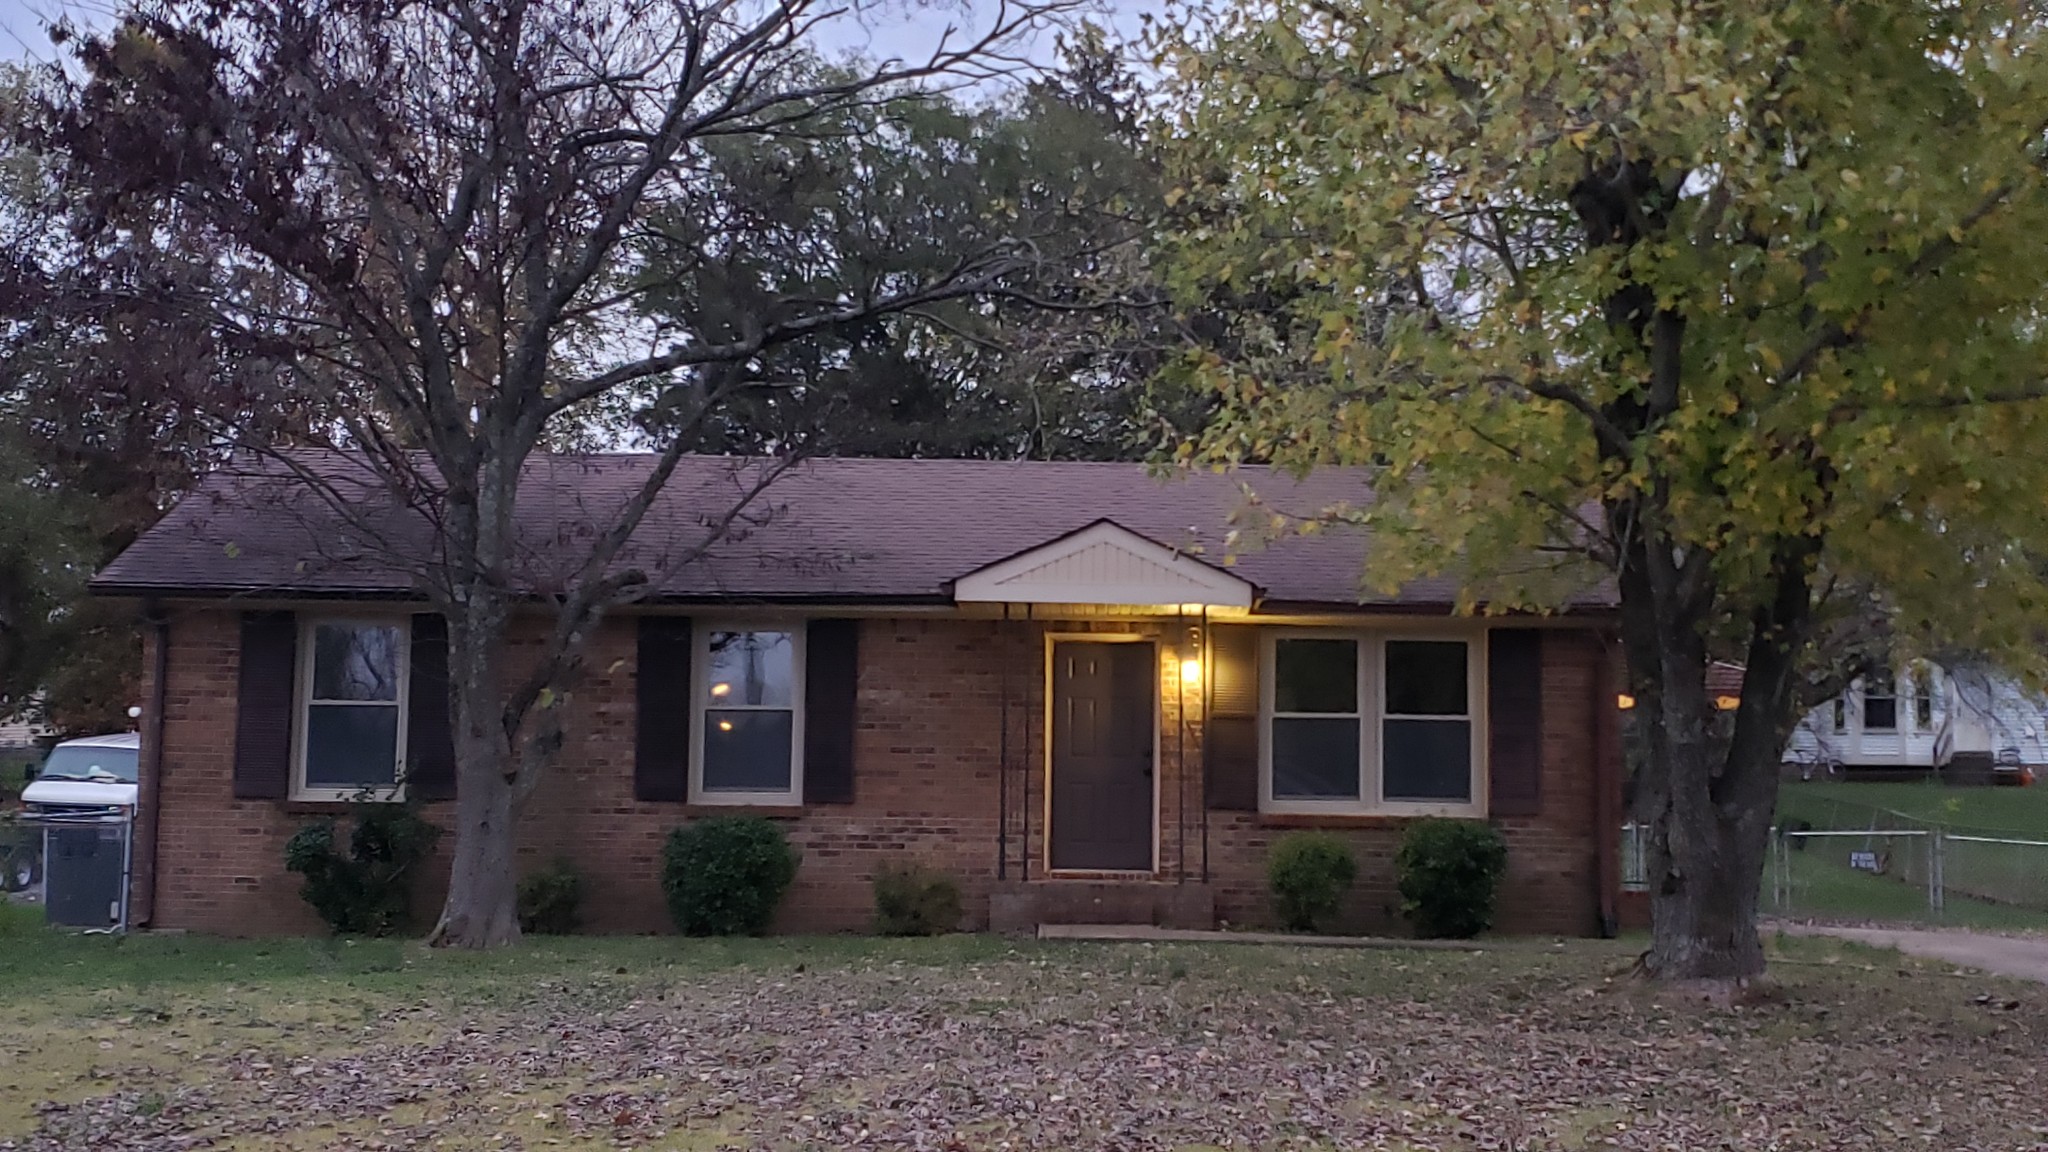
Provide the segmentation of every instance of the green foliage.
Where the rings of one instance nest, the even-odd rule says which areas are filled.
[[[346,854],[339,849],[337,821],[325,819],[303,826],[287,842],[284,853],[287,870],[302,875],[301,895],[335,934],[383,936],[402,931],[409,925],[410,891],[417,864],[427,858],[442,831],[405,804],[358,802],[351,808]]]
[[[1347,844],[1339,836],[1324,832],[1297,832],[1284,835],[1275,843],[1268,858],[1268,880],[1276,912],[1285,928],[1298,931],[1319,931],[1328,924],[1355,879],[1356,866]]]
[[[1098,29],[1084,28],[1062,42],[1062,67],[1000,98],[960,99],[902,89],[828,112],[823,134],[726,139],[705,150],[705,195],[719,206],[688,203],[663,216],[645,271],[649,314],[733,339],[778,295],[800,286],[807,295],[830,300],[879,282],[938,282],[967,254],[1029,235],[1034,252],[1027,268],[1005,276],[993,298],[945,301],[837,326],[763,354],[766,372],[806,380],[807,387],[742,394],[695,430],[698,451],[773,452],[796,439],[835,454],[889,456],[1109,458],[1140,452],[1145,378],[1159,362],[1156,311],[1046,308],[1009,298],[1013,293],[1069,303],[1152,295],[1140,244],[1161,195],[1158,167],[1137,124],[1139,93],[1128,63]],[[695,413],[687,406],[647,415],[656,424]],[[708,241],[728,253],[715,262],[696,255]],[[741,244],[715,241],[743,228]]]
[[[1497,830],[1482,821],[1431,818],[1416,821],[1408,828],[1396,857],[1397,880],[1404,913],[1423,937],[1470,938],[1491,927],[1498,884],[1507,869],[1507,847]]]
[[[521,878],[517,896],[517,913],[522,934],[573,935],[580,925],[580,907],[583,895],[583,877],[571,861],[559,858],[550,867]]]
[[[1708,901],[1758,882],[1780,746],[1808,686],[1824,683],[1866,646],[1892,646],[1891,667],[1920,652],[1969,651],[2040,682],[2048,672],[2038,624],[2048,607],[2048,451],[2048,134],[2048,21],[1989,5],[1917,0],[1743,0],[1709,5],[1531,0],[1221,0],[1160,24],[1169,179],[1179,222],[1163,261],[1180,310],[1194,316],[1220,295],[1268,303],[1230,316],[1168,375],[1216,397],[1215,417],[1197,440],[1169,450],[1190,466],[1265,460],[1297,471],[1348,464],[1371,476],[1372,492],[1320,510],[1258,508],[1245,519],[1247,540],[1339,525],[1373,530],[1364,580],[1382,594],[1429,574],[1455,577],[1465,610],[1558,609],[1603,579],[1617,592],[1643,751],[1634,789],[1680,901]],[[1720,720],[1702,686],[1715,654],[1748,666],[1743,706]],[[1675,948],[1660,932],[1651,963],[1740,953],[1739,971],[1677,975],[1755,976],[1762,951]]]
[[[758,935],[766,930],[785,891],[795,878],[800,857],[778,825],[764,817],[707,818],[673,830],[664,846],[662,882],[673,920],[683,934],[698,936]]]
[[[957,881],[946,873],[918,864],[892,865],[879,868],[873,879],[876,930],[878,934],[890,936],[932,936],[957,931],[962,917],[961,893]]]

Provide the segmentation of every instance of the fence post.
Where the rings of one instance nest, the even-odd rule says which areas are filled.
[[[1930,852],[1929,873],[1929,893],[1930,909],[1939,916],[1944,910],[1944,891],[1945,833],[1941,825],[1930,825],[1928,835]]]

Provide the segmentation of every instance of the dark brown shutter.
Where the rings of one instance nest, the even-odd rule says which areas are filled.
[[[637,800],[680,802],[688,799],[690,734],[693,699],[691,688],[692,622],[688,617],[644,616],[639,618],[636,665],[636,740],[634,770],[634,795]]]
[[[1488,697],[1490,812],[1496,816],[1518,817],[1538,815],[1541,806],[1542,690],[1542,630],[1495,628],[1488,633]]]
[[[805,655],[806,667],[803,801],[807,804],[851,804],[854,799],[854,750],[858,670],[858,620],[848,619],[814,619],[808,624]]]
[[[449,800],[456,796],[456,777],[452,733],[446,620],[436,612],[412,616],[406,751],[407,778],[405,782],[408,795],[426,801]]]
[[[1244,625],[1218,625],[1210,627],[1210,708],[1204,744],[1208,807],[1215,810],[1257,811],[1259,802],[1258,664],[1259,656],[1258,628]]]
[[[243,799],[285,799],[290,791],[293,715],[295,702],[297,621],[290,612],[247,612],[241,617],[238,696],[232,784],[233,796]]]

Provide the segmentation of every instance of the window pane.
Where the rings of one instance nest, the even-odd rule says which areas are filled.
[[[742,711],[710,709],[705,714],[703,788],[707,791],[784,792],[790,791],[793,732],[793,713],[781,711]]]
[[[709,641],[708,679],[711,704],[789,708],[794,706],[794,669],[792,636],[785,632],[712,632]]]
[[[1283,639],[1275,642],[1275,710],[1281,712],[1348,713],[1357,712],[1357,643],[1347,639]]]
[[[1864,726],[1866,730],[1890,731],[1897,729],[1897,702],[1895,697],[1886,696],[1880,697],[1866,696],[1864,703]]]
[[[395,780],[398,709],[394,707],[313,704],[309,706],[305,754],[307,787],[352,789],[368,786],[390,787]]]
[[[1916,727],[1921,730],[1931,729],[1933,716],[1933,705],[1931,695],[1922,694],[1915,697],[1915,707]]]
[[[1467,714],[1467,645],[1461,642],[1413,641],[1388,641],[1385,645],[1387,713],[1394,715],[1446,715],[1459,716]]]
[[[1359,723],[1356,719],[1315,719],[1277,718],[1272,721],[1272,745],[1273,796],[1277,799],[1358,799],[1360,794]]]
[[[1386,720],[1383,729],[1383,798],[1388,800],[1470,802],[1471,797],[1471,729],[1468,721]]]
[[[393,625],[319,624],[314,631],[315,652],[313,682],[313,700],[397,701],[400,629]]]

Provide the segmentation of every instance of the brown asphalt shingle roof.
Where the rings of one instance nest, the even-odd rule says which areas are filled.
[[[1026,461],[819,459],[796,464],[758,496],[749,521],[696,560],[677,565],[766,464],[727,457],[686,457],[634,537],[632,563],[654,573],[659,600],[950,603],[949,583],[971,571],[1104,519],[1220,566],[1248,486],[1270,510],[1303,515],[1339,502],[1369,501],[1364,472],[1323,470],[1302,481],[1262,467],[1159,479],[1140,464]],[[214,473],[98,575],[95,590],[117,595],[406,596],[414,586],[411,569],[435,547],[427,511],[404,509],[341,457],[311,453],[292,458],[294,467],[319,472],[347,497],[336,503],[274,460]],[[648,472],[653,456],[560,455],[532,461],[523,479],[518,519],[522,553],[514,581],[531,592],[557,588],[594,531]],[[1364,595],[1360,579],[1369,539],[1361,531],[1341,530],[1243,550],[1229,569],[1260,587],[1269,604],[1442,610],[1456,600],[1451,580],[1419,580],[1391,599]],[[1596,588],[1574,599],[1581,608],[1605,605],[1606,597]]]

